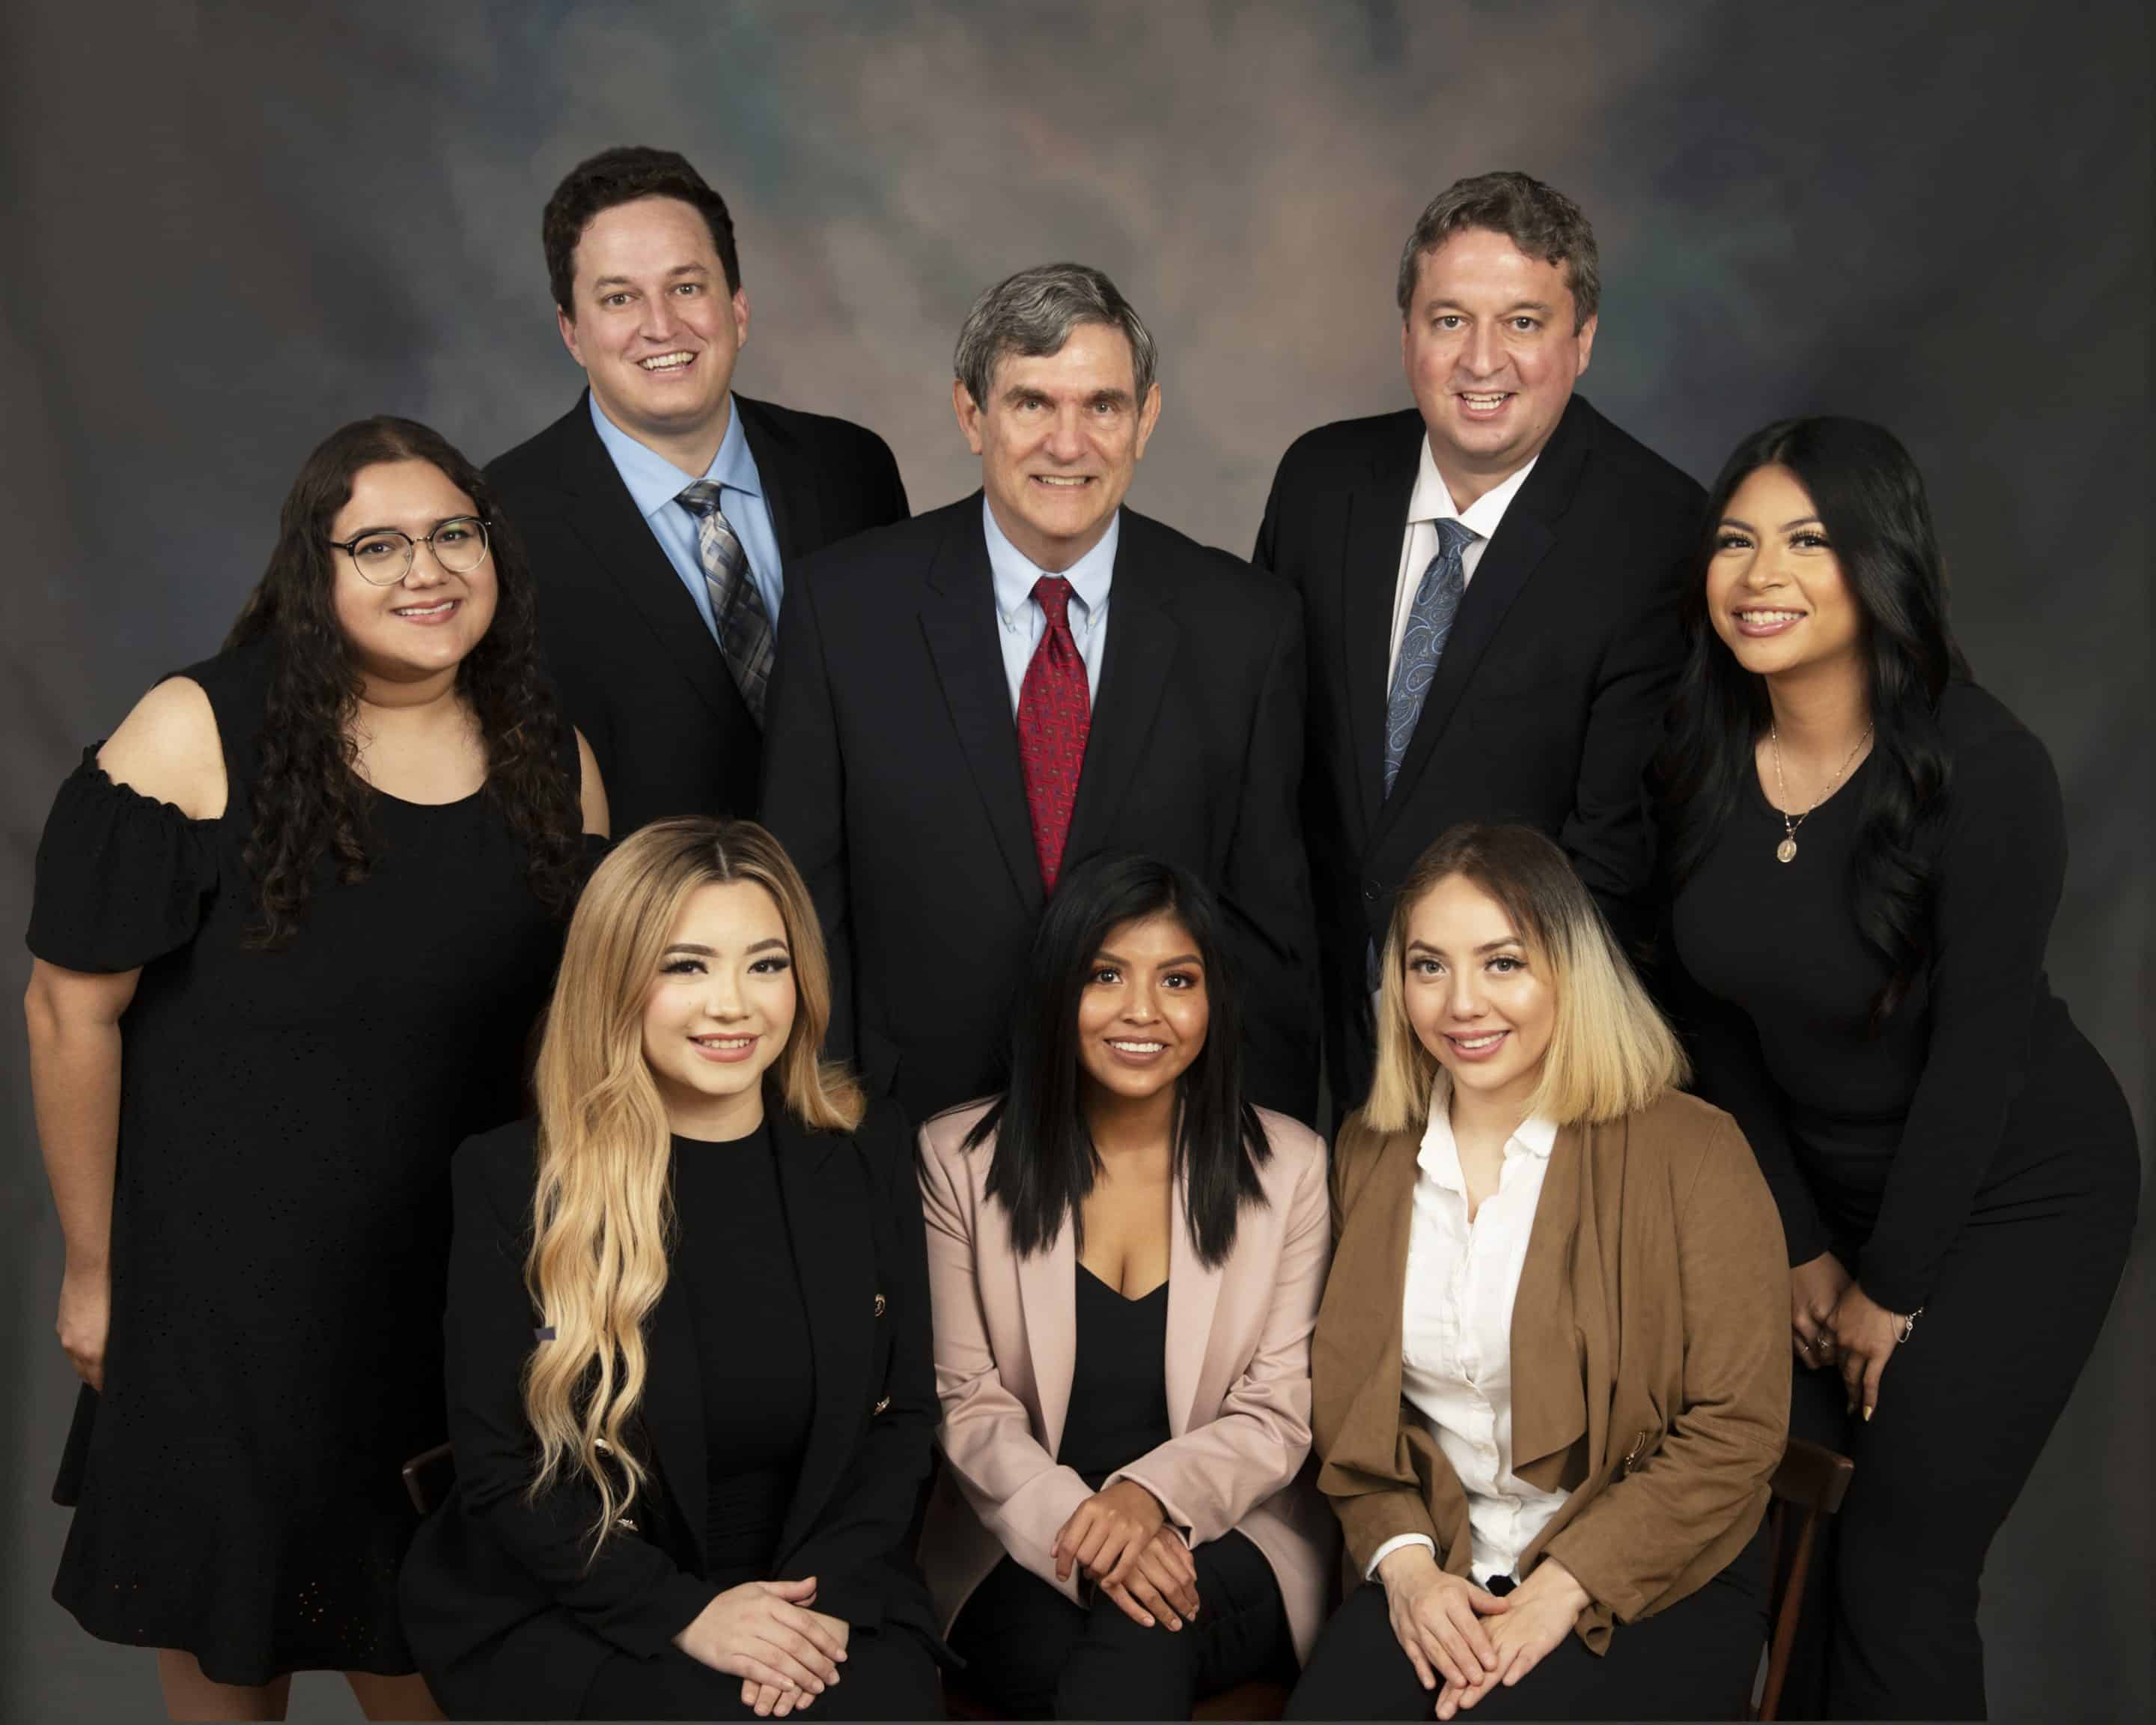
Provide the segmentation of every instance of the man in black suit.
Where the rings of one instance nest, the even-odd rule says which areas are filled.
[[[1221,897],[1245,1016],[1248,1086],[1255,1100],[1308,1119],[1316,1104],[1309,887],[1294,814],[1303,723],[1303,650],[1297,607],[1286,587],[1120,505],[1160,410],[1152,340],[1106,276],[1076,264],[1022,270],[978,299],[958,338],[952,398],[961,429],[983,464],[983,490],[953,505],[824,552],[797,571],[774,680],[765,774],[767,821],[794,856],[814,896],[831,948],[836,1046],[855,1053],[872,1085],[891,1087],[914,1119],[995,1089],[1014,985],[1044,903],[1062,871],[1096,852],[1144,852],[1181,864]]]
[[[1522,174],[1500,172],[1460,181],[1430,204],[1404,248],[1399,280],[1403,359],[1415,408],[1323,427],[1299,438],[1280,463],[1254,557],[1293,583],[1303,596],[1311,679],[1303,808],[1322,945],[1328,1079],[1336,1111],[1352,1109],[1367,1094],[1373,1062],[1372,995],[1396,888],[1421,851],[1461,820],[1526,822],[1558,840],[1621,936],[1638,935],[1653,849],[1642,782],[1683,650],[1679,603],[1693,567],[1704,496],[1699,485],[1608,422],[1574,391],[1596,335],[1597,253],[1589,223],[1571,200]]]
[[[677,153],[622,147],[583,162],[561,182],[544,212],[544,244],[562,339],[588,377],[587,394],[557,422],[490,464],[487,474],[528,552],[536,584],[542,641],[571,717],[590,743],[606,783],[616,833],[674,814],[751,815],[759,807],[762,726],[782,598],[790,566],[826,544],[907,516],[906,496],[889,447],[861,426],[739,397],[730,388],[750,311],[726,203]]]

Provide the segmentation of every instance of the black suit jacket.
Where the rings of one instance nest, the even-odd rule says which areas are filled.
[[[535,576],[541,640],[571,718],[592,746],[609,798],[613,833],[623,835],[654,819],[677,814],[752,815],[758,809],[762,737],[695,603],[638,510],[592,424],[588,392],[562,418],[490,464],[485,475],[525,547]],[[733,399],[760,476],[787,578],[798,562],[824,546],[907,516],[905,492],[891,450],[875,434],[845,421],[796,411],[736,395]]]
[[[1684,649],[1680,603],[1696,566],[1703,490],[1574,395],[1481,557],[1465,595],[1389,798],[1382,775],[1389,644],[1401,544],[1426,428],[1417,409],[1325,426],[1299,439],[1281,461],[1254,556],[1301,590],[1307,631],[1310,695],[1303,807],[1322,944],[1328,1065],[1336,1108],[1353,1108],[1367,1094],[1374,1059],[1365,955],[1371,942],[1382,949],[1398,886],[1424,850],[1451,825],[1467,820],[1530,824],[1558,839],[1623,938],[1638,938],[1654,850],[1643,780]]]
[[[766,770],[766,820],[798,864],[814,896],[831,950],[836,1051],[855,1052],[873,1085],[892,1088],[914,1120],[998,1088],[1012,999],[1043,903],[978,493],[965,501],[833,549],[804,564],[793,583],[773,686]],[[1304,721],[1302,634],[1292,593],[1246,565],[1126,509],[1122,518],[1101,677],[1063,866],[1103,852],[1142,852],[1178,863],[1208,882],[1222,900],[1245,1024],[1247,1086],[1254,1101],[1306,1120],[1314,1112],[1316,1076],[1310,898],[1294,809]]]
[[[421,1670],[452,1717],[565,1717],[611,1652],[656,1656],[716,1593],[700,1576],[707,1494],[701,1379],[687,1295],[671,1280],[647,1324],[648,1384],[637,1418],[639,1458],[652,1472],[629,1517],[588,1563],[597,1495],[577,1481],[559,1482],[536,1502],[526,1500],[535,1450],[521,1403],[521,1373],[537,1322],[523,1281],[534,1174],[533,1123],[524,1121],[470,1142],[454,1160],[454,1220],[445,1323],[445,1381],[458,1484],[417,1534],[400,1578],[403,1625]],[[922,1224],[909,1131],[894,1106],[878,1103],[853,1137],[806,1131],[767,1092],[781,1193],[813,1341],[816,1412],[778,1545],[773,1579],[819,1578],[817,1609],[862,1628],[904,1623],[940,1647],[927,1596],[911,1553],[911,1528],[928,1481],[937,1410]]]

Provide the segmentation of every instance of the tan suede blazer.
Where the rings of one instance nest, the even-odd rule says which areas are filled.
[[[1545,1554],[1560,1561],[1591,1596],[1577,1631],[1593,1651],[1604,1650],[1613,1622],[1635,1621],[1691,1593],[1731,1562],[1758,1528],[1787,1435],[1789,1392],[1787,1274],[1779,1214],[1748,1146],[1727,1114],[1674,1092],[1645,1111],[1606,1126],[1563,1128],[1556,1139],[1521,1273],[1512,1329],[1515,1471],[1539,1489],[1570,1494],[1522,1559],[1522,1577]],[[1335,1257],[1312,1343],[1314,1447],[1322,1463],[1318,1484],[1334,1506],[1358,1576],[1380,1543],[1402,1532],[1430,1536],[1446,1570],[1466,1574],[1471,1555],[1468,1502],[1456,1476],[1402,1394],[1402,1304],[1419,1134],[1373,1134],[1356,1115],[1342,1128],[1332,1159]]]

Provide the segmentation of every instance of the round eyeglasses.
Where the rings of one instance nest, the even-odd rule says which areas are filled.
[[[329,541],[330,545],[346,552],[363,579],[373,585],[385,587],[399,583],[410,573],[416,542],[403,531],[392,528],[370,529],[346,542]],[[427,545],[439,565],[447,572],[464,573],[476,568],[488,555],[487,525],[482,519],[467,516],[442,521],[417,542]]]

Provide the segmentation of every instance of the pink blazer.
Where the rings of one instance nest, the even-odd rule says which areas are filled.
[[[1331,1254],[1326,1147],[1319,1136],[1282,1116],[1260,1111],[1272,1155],[1260,1173],[1267,1204],[1243,1208],[1229,1260],[1215,1269],[1202,1265],[1187,1230],[1180,1182],[1175,1199],[1164,1370],[1172,1439],[1116,1475],[1146,1486],[1194,1546],[1238,1529],[1267,1557],[1279,1585],[1299,1657],[1306,1657],[1322,1625],[1339,1533],[1305,1466],[1310,1448],[1310,1342]],[[1067,1223],[1050,1250],[1021,1260],[1012,1247],[1005,1211],[984,1196],[993,1140],[968,1154],[959,1146],[987,1106],[978,1103],[934,1117],[921,1129],[921,1168],[945,1469],[941,1471],[924,1525],[920,1561],[945,1632],[973,1589],[1006,1553],[1076,1600],[1078,1576],[1057,1584],[1050,1551],[1055,1533],[1090,1491],[1077,1473],[1056,1463],[1075,1367],[1075,1242]]]

